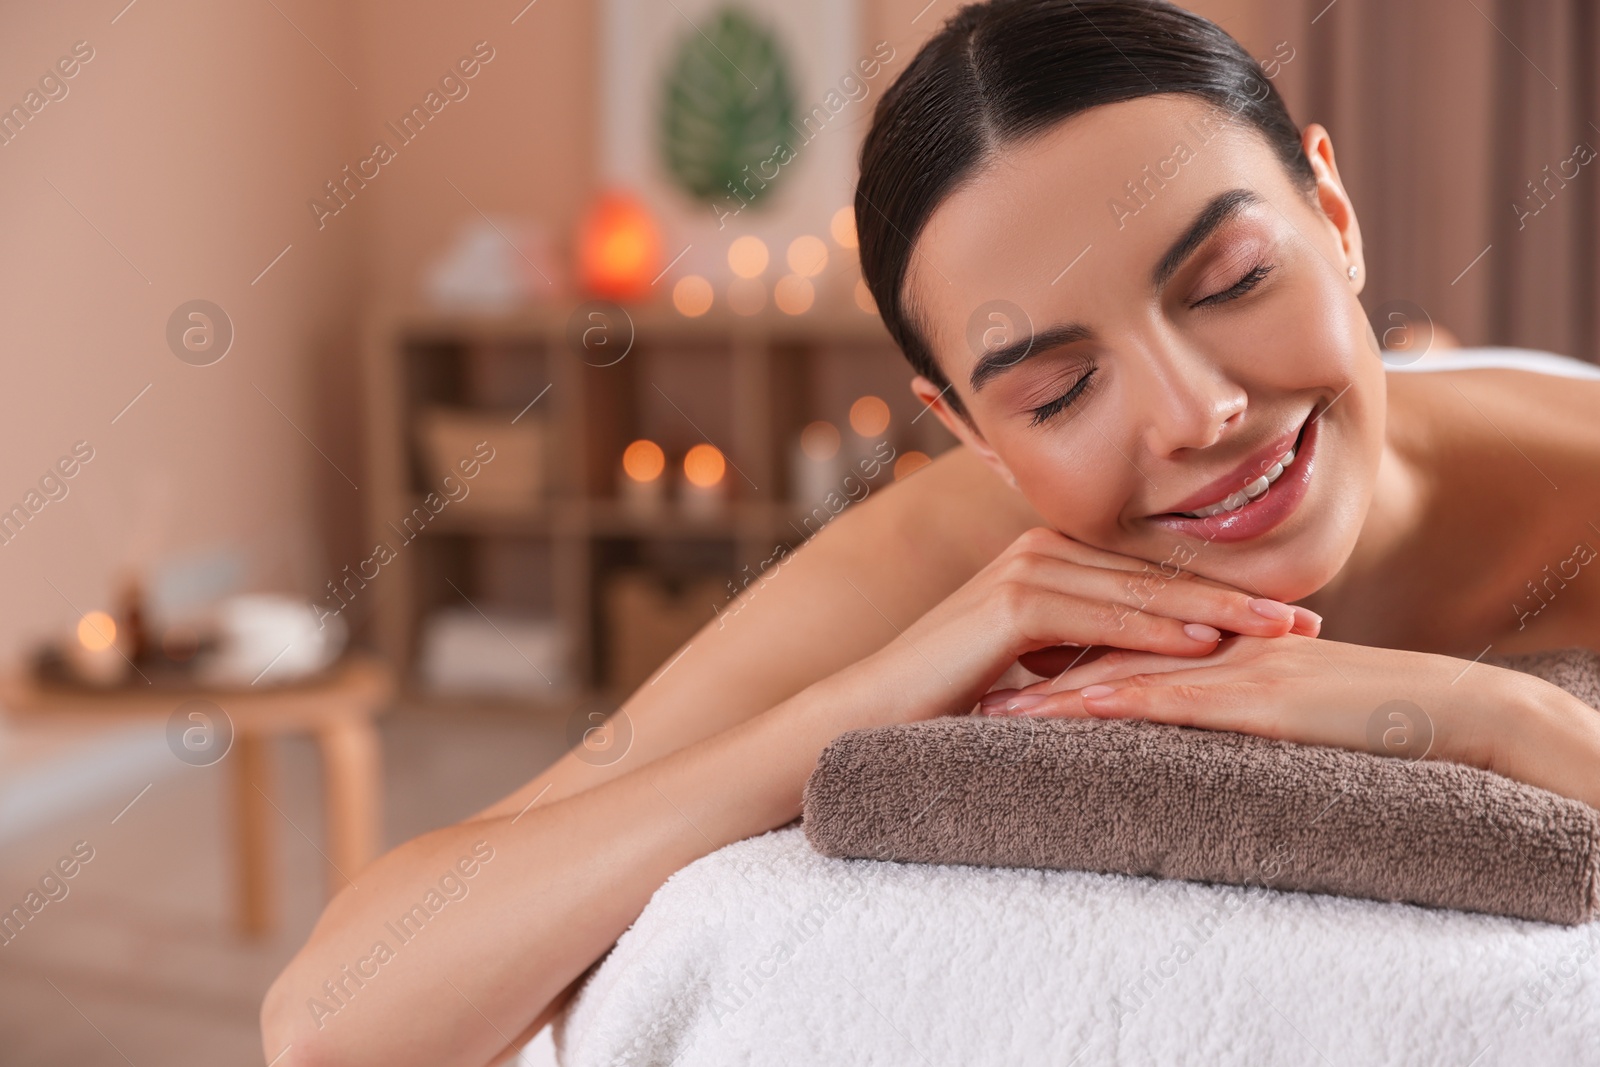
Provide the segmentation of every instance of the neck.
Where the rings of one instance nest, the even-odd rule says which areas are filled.
[[[1427,482],[1414,456],[1397,445],[1387,434],[1376,472],[1372,498],[1355,545],[1345,563],[1329,582],[1299,603],[1327,618],[1345,614],[1340,608],[1362,599],[1362,592],[1391,572],[1388,564],[1419,527],[1427,505]]]

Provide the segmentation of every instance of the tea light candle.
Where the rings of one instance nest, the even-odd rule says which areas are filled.
[[[84,681],[94,685],[111,686],[121,681],[128,669],[128,662],[116,645],[117,628],[114,620],[106,612],[94,611],[83,616],[78,622],[74,640],[67,643],[66,656],[73,672]]]
[[[839,491],[844,478],[844,458],[841,453],[841,433],[831,422],[819,420],[807,424],[791,448],[791,473],[792,499],[796,504],[808,508],[824,500],[828,493]]]
[[[726,462],[722,453],[709,443],[702,443],[691,448],[684,458],[683,467],[684,480],[680,490],[680,502],[685,513],[697,518],[712,518],[721,515],[727,506],[725,480]]]
[[[662,510],[665,494],[665,455],[660,446],[646,438],[632,442],[625,450],[622,457],[619,484],[620,495],[626,508],[635,515],[646,517],[658,515]]]

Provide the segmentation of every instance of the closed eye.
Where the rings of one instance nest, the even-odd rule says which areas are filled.
[[[1090,369],[1064,394],[1032,410],[1033,417],[1029,425],[1037,426],[1045,422],[1070,406],[1079,399],[1096,373],[1096,369]]]
[[[1275,268],[1272,264],[1258,263],[1240,279],[1227,289],[1196,301],[1191,307],[1211,306],[1234,299],[1254,289]]]

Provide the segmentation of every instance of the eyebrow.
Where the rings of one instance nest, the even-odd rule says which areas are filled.
[[[1226,191],[1213,197],[1195,217],[1189,226],[1172,244],[1157,264],[1151,275],[1152,287],[1158,291],[1165,286],[1188,258],[1218,229],[1248,207],[1261,201],[1253,191],[1241,188]],[[976,393],[992,378],[1036,355],[1079,341],[1094,338],[1093,329],[1081,323],[1066,323],[1056,325],[985,354],[976,363],[969,377],[969,388]]]

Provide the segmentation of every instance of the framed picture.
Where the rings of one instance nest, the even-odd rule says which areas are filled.
[[[600,177],[607,186],[629,190],[643,201],[662,229],[665,262],[688,248],[671,273],[699,273],[715,279],[727,277],[726,248],[739,235],[757,235],[779,258],[790,240],[803,233],[826,235],[833,215],[852,201],[856,149],[879,93],[890,79],[891,47],[863,48],[856,0],[606,0],[602,28]]]

